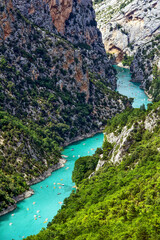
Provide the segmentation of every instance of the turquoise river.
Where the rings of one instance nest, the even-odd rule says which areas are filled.
[[[115,65],[114,66],[114,67],[117,71],[117,91],[122,94],[130,98],[134,98],[133,104],[131,105],[135,108],[139,108],[139,107],[144,104],[146,108],[148,103],[152,103],[149,101],[148,102],[148,98],[144,92],[139,86],[140,86],[140,83],[136,83],[130,82],[131,78],[130,70],[125,68],[119,67]]]
[[[51,221],[61,207],[65,198],[69,196],[73,189],[74,184],[71,179],[72,173],[74,166],[75,160],[82,156],[92,155],[95,151],[97,147],[101,147],[103,142],[103,134],[101,133],[89,138],[85,139],[72,144],[66,147],[62,153],[63,155],[67,156],[66,159],[67,161],[64,167],[52,173],[52,175],[43,181],[39,183],[31,186],[35,193],[33,196],[22,201],[17,204],[17,208],[13,211],[9,213],[4,216],[0,217],[0,240],[19,240],[31,235],[38,233],[41,229],[46,227],[48,222]],[[140,89],[138,84],[131,83],[130,80],[131,76],[129,70],[124,68],[114,67],[117,69],[118,85],[117,89],[120,93],[129,97],[134,97],[133,107],[140,107],[144,103],[146,106],[148,102],[147,97],[144,93],[144,91]]]

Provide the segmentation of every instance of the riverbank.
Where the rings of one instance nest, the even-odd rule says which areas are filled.
[[[153,100],[152,95],[148,93],[148,92],[144,90],[144,92],[147,96],[148,97],[148,101],[152,102]]]
[[[75,142],[80,141],[86,138],[93,137],[95,134],[102,133],[104,129],[102,129],[100,130],[91,132],[87,134],[84,134],[80,136],[78,136],[73,139],[69,141],[69,140],[63,144],[63,147],[65,147]]]
[[[128,66],[123,66],[122,62],[121,62],[117,64],[117,66],[122,68],[129,69],[130,71],[130,67]]]
[[[49,168],[40,176],[34,179],[29,182],[26,183],[30,186],[31,186],[44,180],[49,177],[52,173],[52,172],[61,168],[64,167],[65,162],[66,164],[66,159],[61,158],[57,164]],[[18,202],[30,197],[34,194],[34,192],[30,187],[29,190],[28,190],[21,194],[15,197],[14,198],[15,204],[11,206],[10,206],[2,211],[0,212],[0,216],[2,216],[16,209],[17,207],[17,205],[16,205]]]
[[[40,176],[26,183],[30,186],[31,186],[40,182],[44,180],[49,177],[52,173],[53,172],[63,167],[66,162],[66,159],[62,158],[60,158],[58,163],[55,165],[49,168]],[[16,209],[17,207],[17,205],[16,205],[18,202],[30,197],[34,194],[34,192],[30,187],[30,189],[23,193],[15,197],[14,198],[15,204],[7,208],[0,212],[0,216],[2,216]],[[98,133],[100,133],[103,131],[101,130],[97,131],[94,131],[90,133],[79,136],[69,141],[69,140],[64,143],[63,146],[64,147],[65,147],[73,143],[84,139],[87,138],[91,137]]]

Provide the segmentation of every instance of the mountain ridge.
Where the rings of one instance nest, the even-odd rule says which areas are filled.
[[[116,77],[111,63],[107,57],[104,50],[100,34],[97,44],[78,43],[69,41],[64,36],[56,31],[51,22],[51,30],[37,26],[37,22],[32,22],[28,15],[24,16],[21,7],[24,6],[27,12],[27,4],[34,2],[32,1],[19,1],[19,9],[14,6],[16,0],[6,0],[0,3],[1,12],[0,21],[0,79],[1,83],[0,90],[0,117],[0,136],[1,140],[0,145],[1,187],[2,189],[0,202],[1,206],[1,210],[9,205],[14,204],[13,197],[22,193],[28,188],[26,182],[39,176],[51,166],[57,163],[60,156],[61,146],[66,142],[93,131],[97,131],[105,125],[106,119],[117,113],[122,111],[130,103],[127,98],[113,91],[116,87]],[[78,15],[72,15],[71,22],[80,15],[80,11],[84,10],[86,15],[87,9],[86,3],[88,2],[89,6],[88,12],[94,13],[91,2],[74,1],[72,10],[77,11]],[[48,2],[42,4],[36,5],[39,10],[36,15],[48,22],[50,12]],[[86,26],[92,32],[98,32],[96,26],[91,24],[95,14],[91,15],[91,21],[86,25],[78,27],[84,31]],[[9,185],[9,190],[5,187],[6,182],[13,178],[14,183]],[[40,14],[43,9],[46,17]],[[34,14],[31,10],[31,15]]]

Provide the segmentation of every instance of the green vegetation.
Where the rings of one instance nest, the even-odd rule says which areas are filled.
[[[105,129],[105,132],[108,134],[115,131],[116,129],[117,134],[121,132],[122,128],[127,125],[130,127],[136,119],[137,120],[138,120],[142,118],[144,114],[144,111],[140,109],[132,109],[128,108],[122,113],[118,114],[113,118],[112,119],[107,121],[107,125]]]
[[[104,1],[102,0],[94,0],[94,4],[98,4]]]
[[[80,157],[76,162],[75,165],[74,170],[72,174],[72,178],[73,182],[75,182],[77,187],[82,180],[82,179],[87,178],[95,169],[99,159],[99,153],[100,155],[103,151],[102,150],[98,148],[93,156]]]
[[[13,199],[13,196],[16,196],[24,192],[24,191],[30,189],[24,180],[24,179],[21,175],[17,173],[13,175],[7,174],[0,170],[0,210],[7,207],[8,205],[13,204],[15,203]]]
[[[126,0],[122,2],[119,8],[120,8],[120,10],[124,8],[134,0],[127,0],[129,1]]]
[[[158,101],[160,100],[160,69],[159,71],[157,65],[156,65],[154,66],[153,67],[153,73],[152,71],[153,75],[153,80],[151,84],[151,86],[149,90],[149,92],[152,96],[153,97],[153,101],[157,102]]]
[[[123,159],[120,164],[115,164],[107,160],[104,166],[92,177],[83,179],[80,184],[80,178],[78,181],[78,187],[77,191],[72,193],[70,197],[65,200],[62,208],[54,218],[46,230],[42,230],[38,235],[28,237],[27,240],[46,240],[50,239],[63,240],[73,239],[80,240],[89,240],[118,239],[124,240],[128,239],[143,240],[158,240],[160,236],[159,218],[160,210],[160,175],[159,171],[160,167],[160,130],[158,126],[159,121],[155,124],[154,131],[145,130],[144,125],[144,121],[149,114],[152,118],[153,113],[157,115],[157,120],[160,116],[160,102],[150,106],[146,112],[139,109],[131,110],[121,114],[119,121],[113,118],[110,122],[107,132],[116,131],[120,126],[124,126],[129,123],[130,119],[134,117],[132,123],[134,127],[128,140],[129,148],[123,153]],[[108,144],[104,144],[103,149],[108,148]]]
[[[75,46],[60,35],[55,34],[37,26],[24,17],[19,10],[7,8],[7,5],[1,1],[0,6],[4,13],[8,22],[12,22],[11,26],[11,32],[0,44],[0,162],[1,172],[2,180],[0,200],[0,211],[5,207],[14,203],[14,197],[23,192],[27,189],[32,180],[44,173],[44,171],[56,164],[60,156],[61,147],[65,141],[87,133],[91,131],[97,131],[99,127],[98,123],[104,125],[106,121],[105,116],[113,114],[115,111],[120,112],[122,109],[119,99],[125,104],[128,102],[127,98],[111,90],[111,85],[106,86],[109,81],[107,77],[113,79],[114,73],[109,64],[106,66],[104,55],[98,49],[96,55],[94,47],[84,43],[80,43]],[[96,167],[96,158],[94,164],[86,165],[85,177]],[[102,107],[109,107],[110,114],[106,111],[101,118]],[[96,27],[96,22],[93,20],[87,23]],[[92,71],[93,72],[92,81],[87,74]],[[8,189],[4,183],[5,180],[9,184]],[[70,17],[77,17],[73,13]],[[101,67],[105,65],[105,72]],[[114,112],[110,108],[110,106],[114,108]],[[112,102],[113,97],[115,101]]]
[[[125,55],[122,61],[123,66],[131,66],[131,64],[134,58],[134,56],[129,56]]]
[[[13,197],[18,195],[22,193],[29,188],[25,180],[30,181],[34,177],[41,175],[47,168],[53,164],[57,163],[60,156],[60,149],[57,143],[54,139],[54,132],[51,134],[49,133],[47,128],[45,127],[42,129],[40,125],[29,123],[26,125],[20,120],[3,111],[0,111],[0,169],[1,167],[0,176],[0,211],[4,208],[9,204],[14,204]],[[47,165],[43,163],[45,158]]]

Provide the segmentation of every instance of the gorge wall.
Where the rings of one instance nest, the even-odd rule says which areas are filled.
[[[118,62],[122,60],[124,54],[132,55],[136,52],[139,47],[145,44],[157,35],[160,34],[160,23],[159,19],[160,15],[160,2],[157,0],[124,0],[119,1],[115,0],[109,0],[98,1],[94,0],[96,13],[98,25],[102,33],[104,43],[106,51],[116,56]]]
[[[102,42],[100,33],[96,26],[95,16],[91,1],[27,1],[6,0],[0,2],[1,13],[0,18],[0,131],[0,170],[1,185],[0,210],[14,203],[13,197],[24,192],[28,187],[27,182],[30,182],[59,161],[61,146],[69,141],[73,140],[78,136],[99,130],[105,125],[107,119],[131,105],[127,98],[113,91],[116,86],[116,77],[111,63],[107,57]]]

